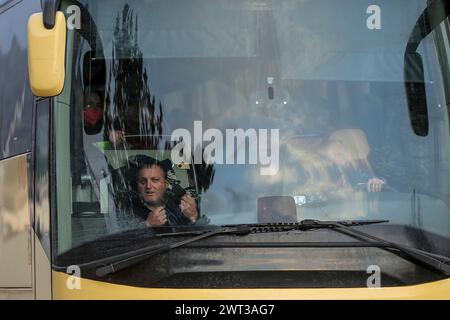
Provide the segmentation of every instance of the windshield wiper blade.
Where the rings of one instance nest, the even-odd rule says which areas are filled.
[[[230,234],[241,235],[245,235],[250,233],[250,229],[244,225],[241,226],[217,228],[219,229],[204,232],[198,235],[182,241],[148,247],[140,249],[121,255],[114,257],[115,261],[102,266],[96,269],[96,275],[99,277],[103,277],[110,274],[115,273],[129,267],[137,264],[155,255],[172,250],[173,249],[187,245],[197,241],[218,235]],[[188,232],[187,231],[184,235],[193,234]]]
[[[339,232],[361,239],[374,241],[382,245],[380,248],[388,251],[414,262],[422,264],[438,271],[446,275],[450,275],[450,258],[426,252],[422,250],[405,246],[391,242],[385,240],[361,231],[351,228],[348,224],[340,222],[329,222],[314,220],[305,220],[300,223],[306,228],[324,228],[333,229]]]
[[[195,242],[218,235],[228,234],[245,235],[252,233],[277,232],[281,232],[310,229],[310,227],[302,223],[265,223],[261,224],[253,224],[231,225],[224,226],[208,231],[191,231],[159,234],[158,237],[175,236],[186,236],[195,235],[192,237],[182,241],[159,245],[144,248],[133,251],[100,261],[89,263],[89,265],[96,264],[104,264],[96,269],[96,276],[101,277],[117,272],[141,262],[160,253],[167,252],[173,249],[188,245]],[[374,224],[388,222],[387,220],[355,220],[353,221],[341,221],[342,225],[351,226]]]
[[[386,250],[409,260],[420,263],[439,271],[446,275],[450,275],[450,260],[449,258],[425,252],[419,249],[412,248],[390,242],[355,229],[351,227],[384,223],[390,222],[387,220],[364,220],[330,221],[304,220],[298,223],[280,223],[250,224],[223,226],[216,229],[205,231],[201,233],[198,231],[191,231],[174,233],[173,236],[184,236],[195,235],[186,240],[148,247],[140,249],[113,257],[107,259],[108,263],[103,260],[103,265],[96,269],[96,276],[101,277],[126,269],[158,254],[191,244],[195,242],[219,235],[233,234],[236,235],[247,235],[253,233],[282,232],[293,231],[297,230],[302,231],[325,228],[332,229],[359,239],[370,240],[375,243],[380,244],[379,248]],[[172,234],[168,233],[160,236],[169,236]],[[101,261],[97,261],[97,266]]]
[[[234,227],[238,226],[250,228],[251,233],[276,232],[280,232],[296,230],[307,230],[316,228],[316,226],[310,225],[304,222],[311,221],[316,221],[314,220],[304,220],[300,222],[290,223],[264,223],[254,224],[232,225],[225,225],[221,227]],[[344,220],[340,221],[321,221],[321,223],[326,224],[340,223],[341,224],[349,227],[358,226],[377,224],[385,223],[389,223],[389,220]]]

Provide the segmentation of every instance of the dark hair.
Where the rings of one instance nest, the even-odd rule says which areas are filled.
[[[102,105],[102,109],[104,109],[104,92],[101,91],[97,89],[88,89],[85,91],[84,100],[84,107],[86,107],[86,102],[91,95],[97,95],[100,100],[100,101]]]
[[[144,168],[149,168],[155,166],[159,167],[163,172],[165,178],[167,181],[168,176],[168,172],[172,169],[172,165],[171,161],[167,159],[165,160],[159,161],[151,157],[144,155],[137,155],[129,158],[130,167],[135,169],[136,177],[140,171]]]

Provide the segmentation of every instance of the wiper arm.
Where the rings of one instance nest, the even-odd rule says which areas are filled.
[[[340,222],[323,222],[315,220],[305,220],[300,223],[307,228],[326,228],[333,229],[337,231],[357,238],[366,240],[368,239],[376,242],[382,245],[380,248],[391,252],[409,260],[420,263],[443,273],[446,275],[450,275],[450,258],[426,252],[422,250],[405,246],[391,242],[385,240],[361,231],[349,227],[348,224]]]
[[[330,221],[304,220],[298,223],[284,223],[250,224],[222,226],[214,230],[205,231],[201,232],[197,231],[193,231],[163,234],[158,236],[194,236],[186,240],[148,247],[129,252],[100,261],[89,263],[89,265],[102,263],[104,264],[96,269],[96,275],[102,277],[122,270],[137,264],[158,254],[191,244],[195,242],[219,235],[231,234],[240,235],[247,235],[253,233],[300,231],[325,228],[332,229],[337,231],[357,238],[366,240],[369,239],[381,245],[378,247],[408,259],[415,261],[439,271],[446,275],[450,275],[450,260],[449,258],[430,253],[417,249],[393,243],[352,228],[352,227],[366,225],[385,223],[390,222],[387,220],[364,220]]]
[[[116,261],[107,264],[96,269],[96,274],[99,278],[122,270],[137,264],[151,257],[161,253],[169,251],[173,249],[187,245],[192,243],[198,241],[218,235],[228,234],[243,235],[250,233],[250,229],[244,225],[243,226],[229,227],[224,227],[209,231],[204,232],[198,235],[182,241],[159,245],[149,247],[140,249],[117,256],[113,257]],[[178,233],[175,235],[188,235],[194,232],[187,232],[185,233]]]
[[[104,264],[96,269],[96,276],[101,277],[117,272],[141,262],[160,253],[167,252],[173,249],[188,245],[195,242],[218,235],[228,234],[245,235],[252,233],[275,232],[281,232],[310,229],[310,227],[302,223],[269,223],[267,224],[253,224],[233,225],[223,226],[215,230],[205,231],[201,232],[197,231],[192,231],[172,233],[162,234],[157,235],[158,237],[173,236],[187,236],[196,235],[186,240],[148,247],[136,250],[110,258],[106,260],[89,263],[89,265],[96,264]],[[389,222],[385,220],[361,220],[357,221],[341,221],[342,225],[350,226],[362,225]]]
[[[238,226],[250,228],[250,231],[254,233],[265,232],[280,232],[294,230],[307,230],[317,228],[317,225],[311,225],[307,223],[310,221],[315,222],[319,222],[323,224],[333,224],[338,223],[348,227],[368,225],[385,223],[389,223],[389,220],[353,220],[331,221],[304,220],[296,223],[272,223],[252,224],[240,225]],[[226,225],[225,227],[234,227],[231,225]]]

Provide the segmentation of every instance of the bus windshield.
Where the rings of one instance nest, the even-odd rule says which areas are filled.
[[[136,230],[171,230],[254,223],[294,223],[305,219],[330,220],[383,219],[394,225],[407,226],[443,239],[450,239],[450,138],[448,110],[449,106],[449,22],[444,7],[438,7],[427,29],[421,22],[430,0],[379,0],[375,6],[369,0],[225,0],[147,0],[68,0],[61,3],[68,22],[66,82],[64,92],[57,98],[53,110],[56,221],[54,226],[57,255],[110,235]],[[434,253],[449,256],[448,248]]]

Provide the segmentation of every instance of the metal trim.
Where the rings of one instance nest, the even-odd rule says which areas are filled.
[[[0,14],[1,14],[11,8],[23,1],[24,0],[6,0],[4,3],[0,4]]]

